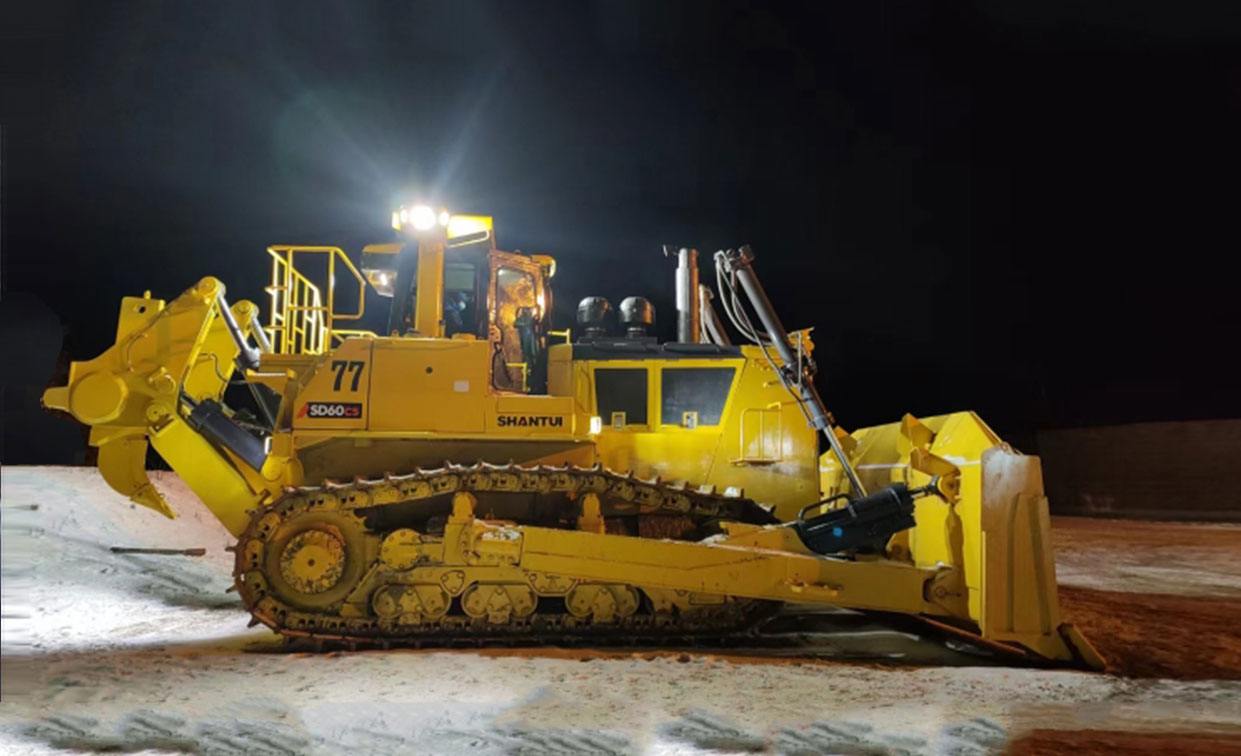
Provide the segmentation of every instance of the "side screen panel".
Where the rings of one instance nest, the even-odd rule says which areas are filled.
[[[639,368],[598,368],[594,372],[597,412],[605,424],[609,424],[614,412],[625,412],[627,425],[644,425],[648,423],[647,410],[647,370]]]
[[[680,425],[685,412],[697,412],[698,424],[706,426],[719,425],[725,404],[736,372],[735,368],[672,368],[666,367],[662,370],[661,387],[661,424]]]

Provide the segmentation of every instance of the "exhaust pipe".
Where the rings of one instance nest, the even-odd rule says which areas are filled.
[[[702,340],[700,322],[698,252],[694,249],[682,248],[677,252],[676,285],[677,332],[677,341],[681,343],[698,343]],[[664,251],[666,256],[672,256],[672,247],[665,246]]]

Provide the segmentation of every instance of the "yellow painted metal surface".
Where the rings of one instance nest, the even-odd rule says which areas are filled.
[[[443,305],[444,301],[444,268],[445,244],[443,240],[432,240],[428,239],[419,244],[416,278],[417,295],[413,322],[414,330],[418,336],[426,338],[442,338],[444,334]]]
[[[484,341],[416,339],[381,339],[374,342],[373,367],[370,376],[370,431],[437,431],[449,433],[481,433],[485,427],[485,404],[489,395],[488,372],[489,344]]]
[[[364,429],[367,425],[371,403],[367,401],[373,376],[372,339],[355,338],[344,341],[339,347],[321,356],[301,373],[297,392],[285,399],[292,402],[292,429],[327,430],[334,432]]]
[[[702,357],[660,353],[633,359],[574,359],[574,344],[557,344],[548,349],[547,395],[529,395],[508,369],[518,307],[544,310],[554,260],[491,252],[490,338],[442,338],[445,238],[420,245],[414,337],[380,337],[335,325],[363,312],[337,313],[332,266],[326,290],[299,271],[297,256],[320,256],[361,282],[365,280],[337,247],[273,247],[272,313],[267,328],[273,346],[244,377],[275,392],[279,402],[261,470],[192,427],[188,407],[224,396],[239,350],[219,310],[224,291],[221,282],[209,277],[168,304],[148,296],[123,299],[115,345],[94,360],[72,363],[68,385],[47,390],[43,401],[91,426],[102,475],[120,494],[171,517],[173,512],[142,469],[150,443],[233,534],[241,534],[287,486],[401,472],[453,462],[601,465],[634,475],[732,491],[771,506],[778,520],[789,521],[806,505],[844,490],[843,476],[759,349],[743,346],[738,356]],[[281,556],[264,555],[267,576],[321,598],[324,607],[345,598],[359,549],[431,580],[344,602],[354,616],[441,618],[455,599],[469,617],[496,622],[526,615],[540,595],[562,596],[569,615],[598,622],[626,616],[637,607],[637,585],[659,606],[681,607],[692,594],[708,604],[730,597],[825,604],[936,616],[975,629],[988,640],[1019,645],[1049,658],[1090,657],[1091,649],[1059,617],[1045,497],[1037,459],[1013,453],[974,413],[964,412],[837,433],[845,452],[870,491],[897,481],[920,487],[937,475],[943,496],[917,500],[914,528],[892,537],[884,554],[843,558],[810,554],[791,528],[724,524],[725,535],[705,544],[608,533],[598,499],[583,498],[576,530],[485,522],[474,518],[472,498],[456,500],[442,538],[401,530],[379,545],[359,530],[338,541],[310,534]],[[666,417],[663,385],[677,370],[728,370],[731,377],[718,417],[672,403]],[[600,370],[636,370],[645,385],[645,411],[605,417],[596,389]],[[495,284],[500,266],[531,276],[523,300],[504,299]],[[246,335],[258,321],[253,304],[239,301],[230,311]]]
[[[169,518],[175,518],[175,513],[161,494],[150,481],[146,469],[148,442],[143,432],[130,435],[114,436],[97,444],[99,448],[97,464],[101,475],[111,488],[135,502],[151,508]]]
[[[491,345],[484,341],[460,339],[379,338],[346,340],[336,350],[310,364],[301,365],[301,387],[296,396],[292,429],[297,436],[309,431],[325,430],[336,436],[355,431],[377,438],[435,433],[439,440],[454,438],[463,440],[546,439],[585,441],[590,417],[567,396],[531,395],[501,391],[491,385],[489,370]],[[343,403],[347,410],[332,413],[323,408]]]
[[[181,393],[196,401],[221,398],[239,352],[218,311],[225,289],[217,279],[207,277],[169,304],[147,297],[126,297],[122,302],[116,344],[95,359],[71,364],[67,386],[48,388],[43,397],[44,406],[69,412],[91,428],[91,443],[100,448],[99,465],[104,478],[119,493],[168,517],[175,513],[149,480],[144,469],[148,440],[232,532],[244,527],[245,511],[274,496],[288,477],[276,459],[266,475],[252,470],[250,476],[236,470],[236,464],[186,425],[181,413]],[[239,323],[252,323],[253,304],[243,301],[232,305],[232,314]]]
[[[742,530],[719,541],[706,544],[612,535],[600,532],[598,526],[569,530],[491,523],[474,518],[475,497],[458,492],[442,538],[406,531],[398,538],[388,537],[381,552],[386,563],[464,568],[464,586],[476,581],[471,567],[510,566],[531,573],[544,573],[574,580],[626,584],[711,595],[838,605],[853,608],[947,616],[951,609],[934,602],[934,587],[944,576],[946,569],[918,567],[888,560],[860,561],[824,558],[807,551],[789,528],[777,526]]]
[[[1047,505],[1038,458],[1014,452],[972,411],[919,419],[907,415],[902,421],[853,431],[851,461],[870,491],[897,481],[921,487],[946,466],[959,472],[958,500],[950,503],[939,497],[926,497],[916,501],[914,529],[893,536],[888,546],[888,556],[922,566],[946,565],[958,569],[965,597],[961,613],[977,624],[986,639],[1018,643],[1050,658],[1072,659],[1071,643],[1080,636],[1062,621],[1059,611]],[[842,485],[839,467],[830,453],[821,457],[822,486],[826,492],[838,492]],[[1094,652],[1076,644],[1073,649],[1086,658]]]
[[[615,428],[609,417],[602,417],[602,429],[596,440],[600,462],[613,469],[633,471],[636,475],[740,489],[748,496],[776,508],[776,514],[785,520],[795,515],[796,511],[819,496],[817,436],[756,348],[744,347],[741,357],[729,359],[663,359],[580,361],[572,363],[576,386],[575,397],[583,413],[599,415],[593,372],[600,369],[626,369],[647,371],[647,422]],[[695,368],[732,368],[736,373],[718,423],[685,427],[681,417],[662,417],[662,371]]]
[[[239,535],[249,521],[248,512],[278,496],[283,482],[278,476],[272,481],[263,481],[256,475],[247,476],[243,472],[245,468],[224,451],[216,448],[179,417],[172,416],[160,427],[151,433],[151,442],[155,449],[231,533]]]
[[[580,579],[647,585],[667,589],[782,601],[827,604],[855,608],[913,613],[946,614],[946,610],[924,599],[924,588],[936,571],[890,561],[860,562],[819,557],[805,552],[771,551],[745,546],[732,546],[728,542],[705,544],[532,527],[515,527],[521,549],[520,566],[524,569],[570,576]],[[474,545],[485,554],[492,543],[513,544],[499,535],[485,541],[485,532]]]
[[[572,346],[566,343],[552,345],[548,350],[548,394],[552,396],[574,396],[574,363],[572,359]],[[575,404],[583,413],[590,414],[584,402]]]
[[[482,237],[490,237],[493,233],[493,220],[492,216],[463,214],[452,214],[446,227],[446,234],[449,240],[473,240]]]

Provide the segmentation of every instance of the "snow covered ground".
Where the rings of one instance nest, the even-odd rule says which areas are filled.
[[[112,493],[92,468],[3,468],[0,489],[0,752],[44,753],[60,749],[169,752],[326,753],[570,753],[838,752],[983,753],[999,750],[1009,738],[1033,728],[1241,733],[1241,681],[1130,680],[1093,673],[971,666],[937,667],[762,657],[703,651],[548,649],[377,651],[320,655],[282,652],[273,636],[262,628],[246,629],[247,617],[231,593],[229,536],[173,475],[154,475],[181,517],[171,522]],[[1095,574],[1107,590],[1193,584],[1205,595],[1231,592],[1237,577],[1225,563],[1197,567],[1180,557],[1153,570],[1136,563],[1092,571],[1087,540],[1080,542],[1064,567],[1066,580],[1089,586]],[[171,548],[208,547],[207,557],[115,555],[108,548],[115,545]],[[1125,583],[1136,566],[1141,581]]]

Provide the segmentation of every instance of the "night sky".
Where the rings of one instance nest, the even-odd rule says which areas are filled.
[[[580,297],[646,295],[656,303],[664,336],[673,333],[672,270],[659,245],[696,246],[704,254],[749,242],[778,311],[791,328],[814,325],[824,397],[847,428],[963,408],[975,408],[1002,434],[1028,444],[1037,429],[1143,420],[1241,417],[1234,352],[1239,321],[1237,219],[1241,180],[1241,7],[1234,3],[1020,1],[1007,3],[532,3],[7,3],[0,12],[1,242],[5,355],[5,462],[59,461],[82,441],[69,422],[44,417],[34,407],[61,350],[85,360],[111,344],[119,297],[148,290],[169,300],[205,274],[223,278],[231,297],[261,300],[268,243],[336,244],[351,250],[389,238],[388,214],[400,202],[429,197],[455,210],[494,214],[501,248],[555,254],[561,326]]]

